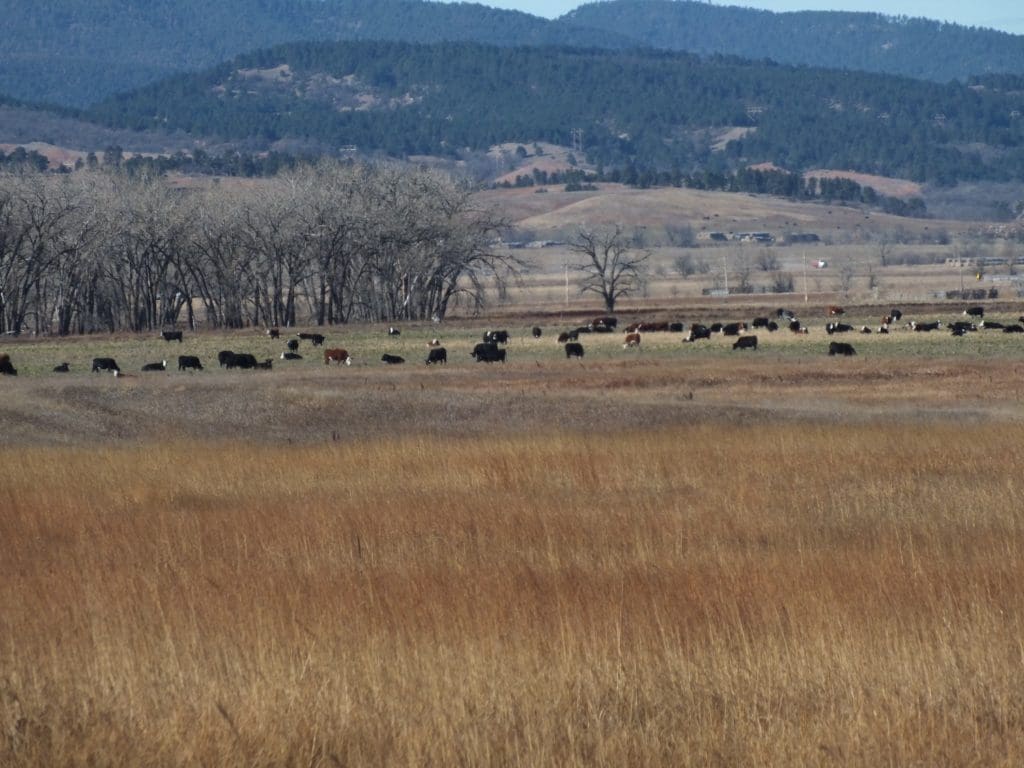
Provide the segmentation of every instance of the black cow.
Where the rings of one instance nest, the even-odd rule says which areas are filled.
[[[162,331],[161,335],[164,340],[168,342],[173,341],[178,341],[180,344],[183,340],[183,335],[182,331],[178,330],[176,331]]]
[[[692,342],[701,339],[710,339],[712,333],[710,328],[699,323],[695,323],[691,325],[688,336],[683,340]]]
[[[437,347],[429,350],[426,362],[427,365],[434,364],[446,364],[447,360],[447,353],[445,347]]]
[[[272,328],[268,328],[266,332],[268,336],[272,339],[278,339],[280,334],[279,328],[274,327]]]
[[[773,320],[770,320],[766,327],[769,332],[774,332],[779,330],[779,326],[777,322]]]
[[[295,352],[285,352],[281,354],[281,360],[299,360],[303,359],[302,355]]]
[[[70,372],[69,364],[67,362],[63,362],[53,368],[53,372],[62,373],[66,373]]]
[[[182,355],[178,357],[178,371],[189,370],[203,370],[203,367],[198,357],[189,355]]]
[[[889,313],[889,317],[891,317],[893,322],[897,322],[901,320],[903,313],[897,308],[892,308]]]
[[[143,365],[141,369],[143,372],[162,371],[166,371],[166,360],[160,362],[148,363]]]
[[[14,368],[9,355],[5,353],[0,355],[0,374],[4,375],[17,376],[18,374],[17,370]]]
[[[725,336],[737,336],[747,330],[747,324],[744,322],[736,322],[734,323],[729,323],[722,326],[721,333]]]
[[[987,321],[983,320],[979,325],[980,328],[987,329],[1003,329],[1005,328],[1004,324],[996,321]]]
[[[401,331],[397,328],[392,326],[388,328],[388,336],[401,336]]]
[[[267,370],[271,370],[273,363],[272,359],[266,359],[261,362],[257,362],[255,367],[260,369]]]
[[[486,362],[490,363],[497,362],[505,363],[506,359],[506,350],[498,348],[496,343],[483,342],[476,345],[471,355],[478,362]]]
[[[600,325],[588,326],[588,332],[601,333],[612,333],[615,329],[612,327],[607,325],[599,324]]]
[[[595,329],[600,326],[610,329],[616,329],[618,321],[616,317],[612,316],[605,316],[593,319],[590,324]]]
[[[541,338],[542,334],[542,330],[540,327],[534,326],[531,331],[533,338]]]
[[[849,324],[836,322],[826,324],[826,331],[829,336],[835,333],[841,333],[853,331],[853,326]]]
[[[967,308],[963,311],[963,315],[973,317],[984,317],[984,307],[980,306],[972,306]]]
[[[758,343],[758,339],[756,335],[751,336],[742,336],[737,339],[732,346],[733,350],[740,349],[757,349]]]
[[[975,332],[978,330],[976,325],[967,321],[956,321],[949,326],[951,330],[951,335],[956,336],[962,336],[969,332]]]
[[[577,341],[579,336],[578,331],[569,331],[558,334],[560,335],[557,338],[557,343],[564,344],[570,341]]]
[[[293,353],[297,351],[300,345],[299,339],[289,339],[286,343],[287,350]]]
[[[829,356],[841,355],[844,356],[852,356],[856,354],[854,347],[851,344],[843,342],[833,342],[835,341],[829,343],[829,348],[828,352]]]
[[[510,337],[507,330],[499,330],[497,331],[489,331],[484,334],[483,339],[484,342],[491,342],[497,344],[508,344]]]
[[[753,328],[767,328],[769,324],[769,318],[765,317],[757,317],[753,319],[751,324]]]
[[[382,356],[381,360],[385,363],[391,365],[404,363],[406,361],[402,357],[385,353]]]
[[[227,369],[239,368],[246,369],[252,369],[256,368],[258,364],[253,354],[245,353],[237,353],[229,352],[225,360],[224,364]]]
[[[1013,325],[1008,325],[1003,328],[1003,333],[1024,333],[1024,325],[1018,324],[1011,324]]]
[[[93,358],[91,372],[110,371],[120,373],[120,369],[113,358],[103,357]]]
[[[297,334],[299,339],[310,341],[313,346],[322,346],[325,340],[324,336],[318,333],[301,332]]]
[[[570,342],[565,344],[565,352],[567,359],[574,357],[583,358],[584,356],[584,348],[582,344],[578,342]]]
[[[802,326],[801,322],[796,318],[790,320],[788,327],[791,332],[801,334],[808,334],[808,329]]]
[[[937,329],[941,327],[941,321],[935,321],[924,323],[920,323],[915,321],[911,321],[910,326],[914,332],[929,332]]]
[[[227,366],[228,361],[233,357],[235,353],[229,350],[223,350],[218,353],[218,361],[220,366],[223,367]]]

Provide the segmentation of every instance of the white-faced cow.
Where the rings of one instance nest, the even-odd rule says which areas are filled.
[[[437,347],[429,349],[427,360],[425,361],[427,365],[436,364],[440,364],[445,365],[447,361],[447,353],[445,347]]]
[[[752,335],[750,336],[739,336],[732,346],[732,349],[752,349],[756,350],[758,345],[758,339],[756,335]]]
[[[296,352],[282,352],[280,359],[285,360],[292,361],[299,360],[303,359],[302,355]]]
[[[834,322],[826,324],[826,331],[829,336],[835,333],[843,333],[853,331],[853,326],[845,323]]]
[[[392,326],[388,327],[388,335],[396,337],[401,335],[401,332],[399,328]]]
[[[711,339],[711,328],[699,323],[693,323],[690,328],[687,337],[684,338],[684,341],[692,342],[701,339]]]
[[[491,342],[497,344],[506,344],[510,341],[510,336],[507,330],[496,330],[494,331],[489,331],[484,333],[483,338],[484,343]]]
[[[163,361],[144,364],[141,369],[144,372],[166,371],[166,360]]]
[[[566,358],[569,359],[574,357],[582,359],[584,356],[584,348],[582,344],[578,342],[570,342],[565,344],[565,350]]]
[[[639,347],[641,344],[641,333],[633,332],[625,334],[623,348]]]
[[[352,362],[352,358],[345,349],[336,348],[334,349],[328,349],[324,351],[324,364],[329,366],[332,361],[340,365],[343,363],[350,366]]]

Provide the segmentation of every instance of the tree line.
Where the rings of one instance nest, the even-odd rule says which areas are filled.
[[[493,253],[489,247],[504,224],[491,210],[478,208],[467,186],[440,172],[394,166],[326,162],[291,170],[257,185],[223,181],[198,190],[176,189],[162,179],[107,170],[59,175],[25,170],[0,174],[0,332],[51,334],[152,330],[174,326],[231,328],[266,325],[326,324],[442,318],[455,306],[479,307],[486,299],[485,286],[493,280],[499,284],[522,266],[514,257]]]

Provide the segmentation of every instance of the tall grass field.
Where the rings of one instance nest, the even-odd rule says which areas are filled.
[[[1024,425],[887,421],[883,423],[698,424],[596,435],[565,431],[437,438],[423,435],[298,446],[203,441],[0,449],[0,766],[471,766],[1022,765],[1024,753]]]

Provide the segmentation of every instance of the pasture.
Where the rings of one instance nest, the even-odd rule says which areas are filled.
[[[1024,516],[1019,468],[1024,457],[1024,337],[995,331],[826,335],[824,315],[809,311],[807,336],[759,331],[759,349],[733,351],[726,337],[685,344],[680,333],[644,333],[640,349],[622,349],[622,333],[583,335],[584,360],[567,360],[553,336],[582,319],[544,320],[541,340],[528,337],[533,320],[515,316],[487,324],[513,333],[507,364],[477,363],[468,355],[486,327],[472,320],[386,332],[386,326],[327,329],[325,347],[344,347],[356,358],[352,367],[327,366],[308,344],[302,361],[280,361],[285,342],[252,332],[189,335],[181,345],[150,337],[22,339],[4,344],[20,374],[0,381],[0,765],[163,765],[274,766],[401,765],[1017,765],[1024,759],[1024,595]],[[272,371],[223,371],[215,357],[224,348],[275,359]],[[683,307],[678,320],[751,320],[757,307]],[[143,363],[199,355],[206,371],[142,374]],[[953,305],[907,308],[907,319],[960,319]],[[89,373],[92,356],[117,357],[125,377]],[[449,352],[448,366],[426,366],[427,342],[437,335]],[[851,308],[846,322],[877,326],[880,307]],[[825,355],[830,338],[854,343],[858,356],[840,359]],[[405,356],[406,365],[383,365],[383,353]],[[1013,321],[1018,310],[1006,305],[995,315]],[[50,372],[67,360],[71,374]]]

